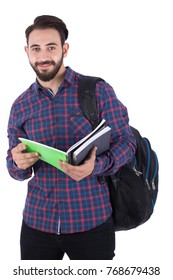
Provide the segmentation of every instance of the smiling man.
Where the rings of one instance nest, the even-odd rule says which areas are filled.
[[[113,89],[107,82],[99,81],[96,86],[99,120],[105,119],[111,128],[111,137],[110,150],[100,156],[96,156],[96,148],[92,149],[83,163],[77,167],[65,162],[59,163],[65,172],[59,170],[45,162],[41,161],[38,154],[26,152],[26,146],[19,142],[19,137],[27,138],[65,151],[71,146],[92,131],[91,124],[83,115],[78,102],[78,84],[83,75],[76,72],[69,67],[64,67],[64,60],[70,47],[66,41],[68,37],[68,31],[64,22],[55,16],[43,15],[36,18],[33,24],[25,30],[27,45],[25,49],[29,62],[36,74],[36,81],[14,101],[10,113],[8,127],[9,146],[7,160],[8,171],[13,178],[20,181],[28,179],[28,190],[24,209],[20,243],[22,260],[61,260],[66,252],[70,259],[90,260],[113,259],[115,247],[115,233],[108,187],[106,180],[100,186],[98,175],[104,176],[114,174],[119,168],[133,157],[135,150],[135,139],[129,126],[127,109],[117,98]]]

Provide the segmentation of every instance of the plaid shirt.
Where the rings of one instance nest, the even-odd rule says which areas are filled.
[[[83,115],[78,103],[77,90],[78,92],[78,82],[82,75],[75,72],[68,66],[65,77],[59,89],[57,94],[55,95],[48,89],[41,87],[37,81],[30,86],[27,90],[16,99],[12,106],[9,119],[8,127],[9,147],[7,159],[7,165],[10,175],[17,180],[24,180],[32,177],[28,182],[28,190],[23,215],[25,222],[31,227],[42,231],[54,233],[67,233],[82,232],[93,228],[103,223],[111,214],[112,209],[110,204],[108,187],[106,183],[100,185],[97,179],[98,174],[109,175],[115,173],[119,167],[131,159],[135,150],[135,140],[129,127],[127,110],[124,106],[117,98],[111,86],[103,81],[97,83],[96,92],[100,120],[104,118],[112,129],[110,151],[96,158],[94,170],[92,174],[78,182],[72,179],[63,172],[48,164],[40,160],[31,168],[24,170],[20,170],[13,161],[11,151],[19,142],[18,137],[28,138],[59,149],[65,151],[77,141],[82,138],[92,130],[91,124]]]

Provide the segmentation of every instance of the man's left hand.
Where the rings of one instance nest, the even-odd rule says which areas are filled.
[[[63,169],[66,174],[76,181],[79,181],[88,176],[92,173],[94,168],[96,156],[96,152],[97,148],[95,147],[94,147],[89,154],[87,158],[81,165],[77,166],[72,165],[66,162],[64,162],[58,161],[58,163],[62,169]]]

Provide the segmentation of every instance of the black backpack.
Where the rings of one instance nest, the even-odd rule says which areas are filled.
[[[110,195],[110,199],[112,207],[115,227],[115,231],[128,230],[136,227],[144,223],[149,219],[153,212],[158,192],[158,171],[159,169],[157,155],[152,149],[149,140],[141,136],[138,130],[132,127],[131,128],[136,139],[137,147],[135,156],[131,162],[123,166],[113,175],[105,177],[99,175],[98,179],[101,185],[106,179],[108,183]],[[85,117],[91,122],[93,129],[98,125],[97,103],[95,93],[95,86],[98,81],[104,81],[101,78],[88,76],[84,76],[79,82],[78,97],[79,103]]]

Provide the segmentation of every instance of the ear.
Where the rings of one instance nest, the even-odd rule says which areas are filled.
[[[28,56],[28,47],[26,46],[25,45],[24,49]]]
[[[66,57],[69,49],[69,44],[67,43],[66,42],[63,46],[63,51],[64,57]]]

